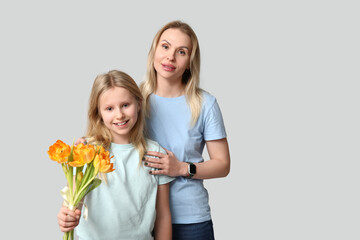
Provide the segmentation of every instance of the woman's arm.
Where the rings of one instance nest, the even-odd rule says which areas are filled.
[[[207,161],[200,163],[194,163],[196,166],[196,174],[192,177],[195,179],[204,179],[217,178],[224,177],[228,175],[230,171],[230,156],[227,138],[217,140],[207,141],[206,145],[210,159]],[[151,171],[151,174],[156,175],[161,174],[175,177],[180,176],[188,177],[188,164],[184,162],[180,162],[172,152],[166,150],[167,154],[160,153],[156,152],[147,152],[147,155],[155,156],[159,158],[154,158],[148,157],[144,159],[146,165],[150,167],[160,169]]]
[[[156,213],[155,230],[154,228],[155,235],[155,239],[158,240],[171,240],[172,238],[172,228],[171,217],[169,201],[169,183],[167,184],[159,185],[158,188],[157,192],[156,207]]]
[[[201,163],[194,163],[196,166],[196,173],[192,178],[199,179],[203,179],[218,178],[225,177],[229,174],[230,170],[230,157],[228,143],[226,138],[222,139],[209,141],[206,142],[206,147],[208,151],[208,154],[210,158],[209,160]]]

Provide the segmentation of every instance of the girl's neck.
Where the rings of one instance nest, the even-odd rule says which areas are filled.
[[[155,94],[162,97],[173,98],[178,97],[184,95],[185,90],[185,86],[182,84],[181,80],[179,81],[174,82],[170,82],[166,80],[157,79],[157,87],[155,91]]]

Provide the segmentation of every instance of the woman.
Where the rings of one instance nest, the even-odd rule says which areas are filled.
[[[155,152],[147,152],[147,155],[156,157],[145,157],[144,161],[147,166],[158,169],[149,173],[157,176],[161,174],[176,177],[170,186],[170,204],[173,228],[173,239],[188,239],[205,240],[214,239],[214,235],[207,192],[203,184],[203,179],[217,178],[227,176],[230,170],[230,156],[223,119],[215,97],[199,88],[200,60],[200,51],[197,36],[189,25],[180,21],[174,21],[167,24],[157,32],[153,40],[148,57],[146,80],[140,84],[140,88],[144,97],[146,110],[148,137],[156,141],[167,150],[167,154]],[[205,143],[210,159],[205,162],[202,155]]]

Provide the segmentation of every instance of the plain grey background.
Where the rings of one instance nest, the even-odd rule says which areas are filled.
[[[227,0],[217,1],[40,1],[1,1],[0,8],[1,146],[1,198],[2,234],[9,233],[8,239],[62,239],[56,217],[62,201],[60,191],[65,184],[65,178],[59,165],[48,158],[47,148],[59,138],[70,143],[85,133],[87,105],[91,85],[96,75],[116,68],[127,72],[139,83],[144,77],[148,50],[156,31],[169,21],[178,19],[189,23],[197,33],[201,50],[201,86],[217,97],[225,121],[231,153],[231,173],[227,178],[207,180],[205,184],[209,191],[216,238],[221,240],[234,239],[253,240],[274,239],[278,240],[301,239],[359,239],[360,210],[359,177],[359,102],[359,41],[359,5],[354,1],[231,1]]]

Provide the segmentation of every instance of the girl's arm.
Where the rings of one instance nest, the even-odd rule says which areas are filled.
[[[79,221],[81,214],[81,210],[77,209],[74,211],[71,210],[63,204],[57,216],[58,220],[59,227],[62,232],[67,232],[74,229],[79,223]],[[74,189],[76,184],[75,179],[75,175],[73,179],[73,183]]]
[[[230,171],[230,157],[228,143],[226,138],[221,139],[209,141],[206,142],[206,146],[210,159],[207,161],[200,163],[194,163],[196,166],[196,174],[192,177],[195,179],[204,179],[217,178],[224,177],[228,175]],[[168,154],[164,154],[156,152],[147,152],[147,156],[148,155],[156,156],[160,158],[152,158],[148,157],[144,159],[148,166],[154,168],[161,169],[152,171],[150,173],[156,175],[161,174],[175,177],[180,176],[188,177],[188,164],[184,162],[180,162],[172,152],[166,150]]]
[[[156,211],[155,230],[154,228],[155,235],[155,239],[158,240],[171,240],[172,238],[172,228],[171,217],[169,201],[169,183],[161,185],[158,186],[156,204]]]

